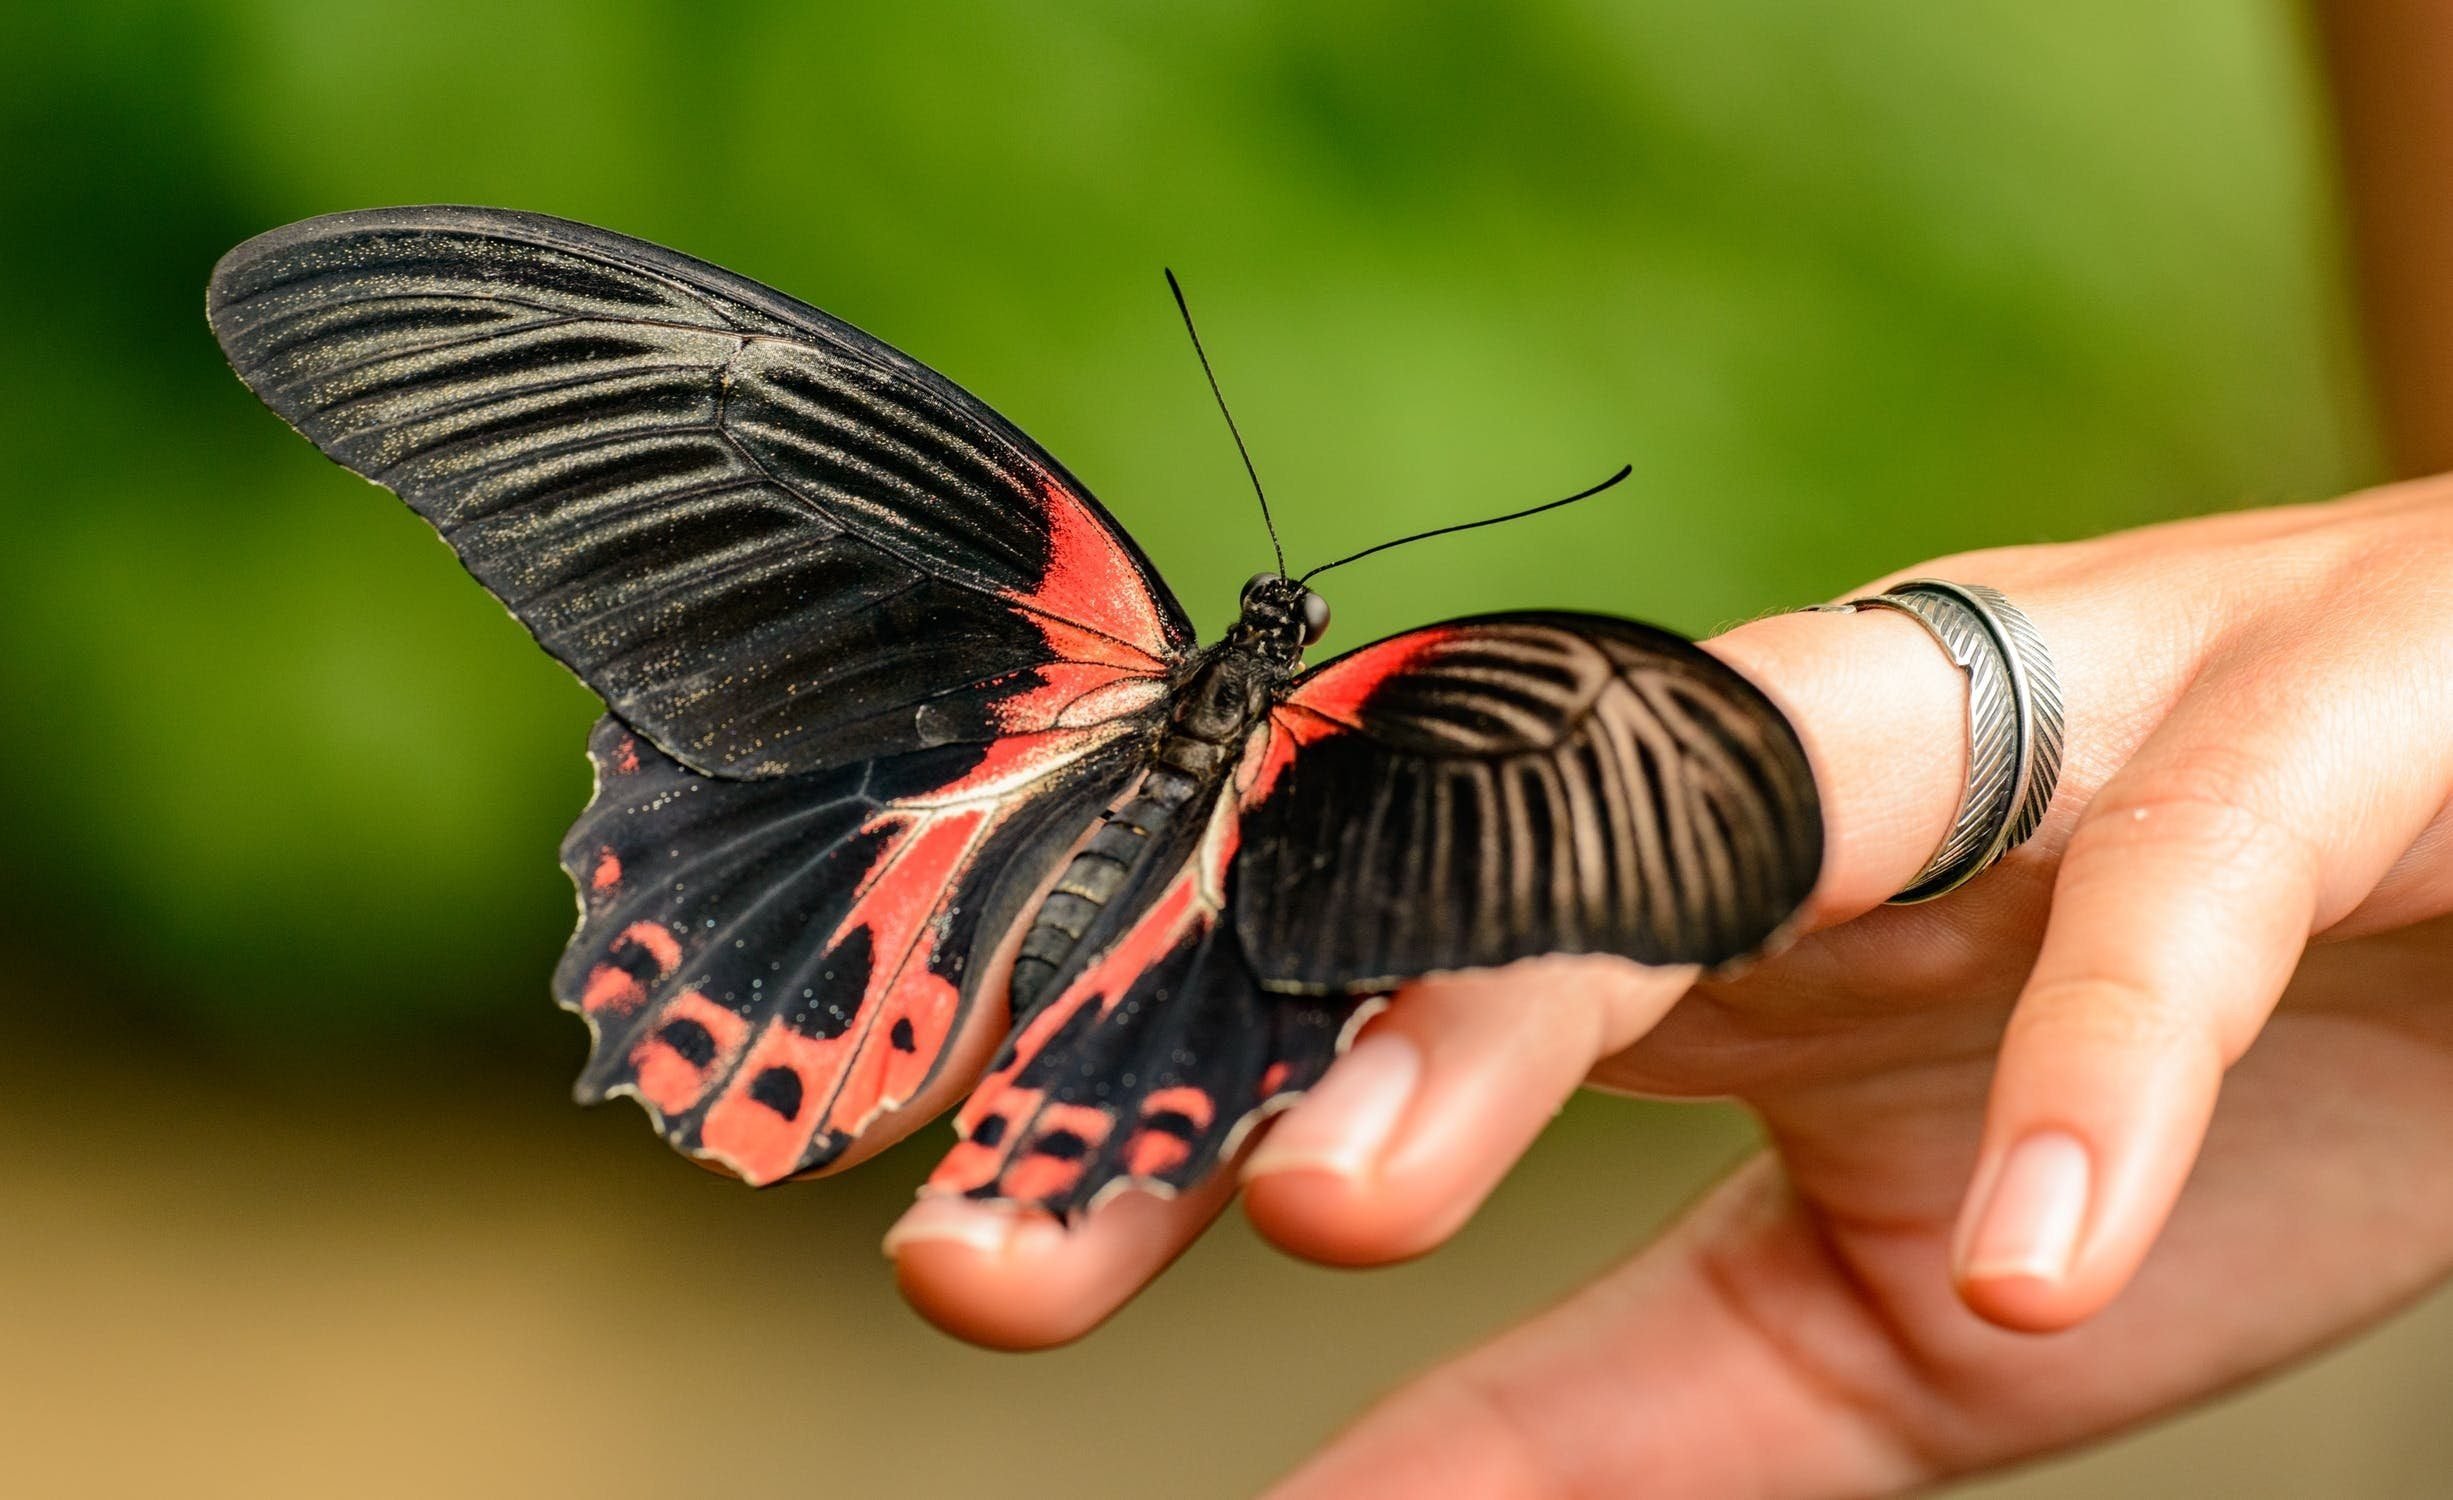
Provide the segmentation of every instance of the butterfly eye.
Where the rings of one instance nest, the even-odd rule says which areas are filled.
[[[1281,575],[1265,571],[1252,575],[1243,588],[1241,597],[1247,601],[1253,598],[1258,590],[1265,584],[1278,581]]]
[[[1331,612],[1328,602],[1319,594],[1305,589],[1302,598],[1302,610],[1305,645],[1315,644],[1324,637],[1330,626]]]

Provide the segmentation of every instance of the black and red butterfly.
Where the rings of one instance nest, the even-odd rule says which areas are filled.
[[[1403,633],[1304,671],[1327,608],[1283,570],[1254,578],[1227,638],[1206,649],[1140,549],[1059,463],[953,383],[843,322],[746,279],[643,242],[541,215],[429,206],[333,215],[270,231],[229,253],[211,279],[209,320],[242,379],[329,456],[399,494],[609,711],[590,741],[599,787],[562,849],[583,909],[554,986],[594,1035],[580,1097],[637,1096],[674,1146],[761,1185],[820,1168],[931,1081],[973,1012],[1008,1000],[1012,1022],[931,1187],[1077,1214],[1122,1185],[1176,1190],[1209,1174],[1252,1122],[1317,1081],[1365,1000],[1410,977],[1561,951],[1712,965],[1754,953],[1787,924],[1817,878],[1822,826],[1807,759],[1780,712],[1739,676],[1677,636],[1615,618],[1537,613],[1482,616]]]

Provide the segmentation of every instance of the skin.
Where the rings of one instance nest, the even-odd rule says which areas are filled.
[[[1921,908],[1882,907],[1942,839],[1961,788],[1965,687],[1926,635],[1890,613],[1774,616],[1708,643],[1788,707],[1818,765],[1832,852],[1802,942],[1734,979],[1557,958],[1413,985],[1242,1163],[1248,1215],[1288,1252],[1347,1266],[1400,1260],[1434,1247],[1466,1219],[1572,1089],[1586,1083],[1671,1097],[1736,1096],[1762,1118],[1770,1145],[1661,1239],[1576,1298],[1397,1392],[1282,1486],[1282,1496],[1841,1496],[1891,1494],[2099,1436],[2289,1362],[2385,1315],[2453,1271],[2453,1008],[2442,1002],[2453,918],[2453,481],[2426,481],[2322,505],[2225,515],[2073,544],[1966,554],[1906,570],[1995,585],[2018,601],[2053,648],[2070,701],[2070,761],[2037,838],[1962,892]],[[903,1289],[920,1311],[955,1334],[1001,1348],[1039,1347],[1080,1335],[1132,1296],[1226,1205],[1224,1183],[1174,1203],[1127,1195],[1069,1234],[1037,1218],[936,1199],[919,1203],[888,1238]]]

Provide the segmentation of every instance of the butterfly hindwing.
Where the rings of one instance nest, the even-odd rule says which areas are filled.
[[[628,723],[691,769],[738,776],[789,775],[937,745],[1086,724],[1155,702],[1167,670],[1192,644],[1189,624],[1133,542],[1052,458],[959,387],[847,324],[746,279],[641,241],[540,215],[430,206],[334,215],[276,229],[233,250],[215,270],[210,321],[238,373],[266,402],[336,460],[395,491],[443,534],[473,573]]]
[[[1423,973],[1489,966],[1548,952],[1611,952],[1649,964],[1718,964],[1758,951],[1790,922],[1820,873],[1822,820],[1810,767],[1794,729],[1762,693],[1708,653],[1671,634],[1612,617],[1548,613],[1485,616],[1411,631],[1350,652],[1303,676],[1272,712],[1237,859],[1237,924],[1253,966],[1272,989],[1313,992],[1371,991]]]
[[[611,717],[591,737],[599,791],[564,843],[564,865],[581,891],[581,923],[555,977],[558,998],[588,1019],[595,1043],[578,1091],[586,1100],[630,1092],[651,1108],[672,1144],[759,1184],[825,1165],[876,1117],[911,1098],[930,1078],[986,978],[986,958],[1057,863],[1135,769],[1138,757],[1125,725],[918,751],[829,772],[754,781],[708,777],[682,766]]]
[[[956,1117],[963,1138],[930,1178],[930,1190],[1033,1206],[1070,1219],[1125,1185],[1169,1194],[1208,1178],[1255,1120],[1312,1087],[1336,1056],[1359,1006],[1350,998],[1272,995],[1256,979],[1233,921],[1234,852],[1241,816],[1239,788],[1230,783],[1209,808],[1187,807],[1144,867],[1143,879],[1111,905],[1112,920],[1086,933],[1074,960],[1059,970],[1035,1006],[1019,1016],[1001,1054]]]

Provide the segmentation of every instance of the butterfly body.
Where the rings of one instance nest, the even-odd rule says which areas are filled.
[[[1149,769],[1130,795],[1104,817],[1087,844],[1075,854],[1036,914],[1020,948],[1010,982],[1011,1004],[1025,1009],[1045,992],[1048,982],[1087,941],[1094,947],[1105,929],[1097,924],[1120,893],[1142,886],[1153,861],[1163,859],[1170,843],[1165,835],[1188,818],[1200,818],[1218,802],[1236,762],[1274,702],[1296,675],[1299,657],[1288,654],[1266,616],[1256,622],[1248,613],[1226,640],[1202,655],[1172,698],[1170,721],[1154,740]]]
[[[394,490],[448,540],[472,573],[608,705],[588,745],[599,784],[561,851],[582,911],[553,988],[593,1037],[579,1096],[639,1098],[675,1147],[760,1184],[819,1170],[931,1089],[964,1030],[1004,1022],[1003,1046],[971,1092],[931,1188],[1076,1214],[1125,1186],[1172,1192],[1213,1172],[1254,1122],[1320,1078],[1365,1002],[1408,977],[1562,951],[1709,965],[1749,956],[1784,932],[1820,870],[1821,816],[1801,744],[1774,705],[1712,657],[1671,634],[1607,616],[1493,615],[1409,631],[1305,669],[1328,609],[1300,580],[1256,576],[1226,637],[1207,649],[1133,540],[1053,458],[952,382],[845,323],[728,271],[587,225],[500,210],[432,207],[333,215],[260,235],[216,267],[207,312],[240,377],[331,457]]]

